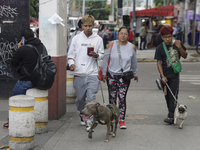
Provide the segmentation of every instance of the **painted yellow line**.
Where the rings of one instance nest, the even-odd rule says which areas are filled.
[[[73,81],[75,79],[73,78],[68,78],[65,80],[69,81]]]
[[[11,111],[20,112],[27,112],[34,111],[34,106],[30,107],[16,107],[10,106],[9,110]]]
[[[76,99],[76,97],[66,97],[66,100],[72,100]]]
[[[40,98],[35,98],[35,101],[47,101],[48,100],[47,97],[38,97]]]
[[[18,137],[14,137],[10,136],[10,141],[22,143],[20,142],[29,142],[34,140],[34,136],[30,137],[22,137],[24,138]]]
[[[47,126],[47,122],[36,122],[35,125],[35,127]]]

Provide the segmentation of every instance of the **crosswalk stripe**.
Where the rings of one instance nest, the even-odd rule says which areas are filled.
[[[190,82],[188,83],[195,85],[200,85],[200,75],[180,75],[180,81],[186,82]]]

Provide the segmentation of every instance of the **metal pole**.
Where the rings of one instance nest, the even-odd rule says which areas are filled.
[[[194,0],[194,10],[193,19],[192,32],[192,45],[195,45],[195,41],[196,27],[196,0]]]
[[[80,0],[79,1],[79,18],[80,16]]]
[[[114,0],[111,0],[112,4],[112,11],[111,15],[114,17]]]
[[[85,0],[83,0],[83,5],[82,12],[82,16],[85,16]]]
[[[136,28],[136,24],[135,11],[135,0],[133,0],[133,9],[132,22],[132,29],[134,33],[134,39],[133,44],[135,44],[135,43],[136,35],[135,37],[136,33],[135,32]]]
[[[185,44],[188,44],[188,0],[185,0]]]
[[[123,20],[122,16],[123,18],[122,14],[123,16],[122,11],[122,1],[124,0],[118,0],[118,5],[117,16],[117,20],[118,28],[120,28],[122,24],[122,18]]]

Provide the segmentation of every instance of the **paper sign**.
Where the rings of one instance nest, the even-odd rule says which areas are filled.
[[[53,24],[62,24],[60,25],[65,26],[62,22],[63,20],[56,12],[52,17],[47,20]]]

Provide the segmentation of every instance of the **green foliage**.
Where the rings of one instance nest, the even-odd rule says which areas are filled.
[[[39,3],[39,0],[30,0],[30,16],[36,19],[38,19],[39,15],[38,12],[39,14],[39,8],[37,4]]]
[[[94,16],[96,20],[108,20],[108,16],[110,15],[110,11],[111,9],[110,5],[106,5],[106,2],[86,2],[86,6],[91,8],[89,10],[89,12],[88,10],[86,14],[89,14]],[[101,8],[101,9],[98,10],[91,10],[94,9],[99,9],[97,8]],[[102,7],[103,8],[105,9],[102,9]]]
[[[107,5],[106,2],[107,1],[86,1],[85,3],[85,7],[88,8],[89,6],[89,9],[86,9],[85,14],[89,14],[93,16],[94,16],[95,20],[108,20],[109,16],[111,13],[111,5]],[[80,2],[76,1],[76,10],[79,10],[79,3]],[[80,3],[81,7],[80,5],[80,10],[82,13],[82,2]],[[114,11],[115,13],[116,11],[116,7]],[[113,5],[116,6],[116,5],[117,4]]]
[[[141,7],[141,5],[143,1],[144,0],[136,0],[136,7]]]

